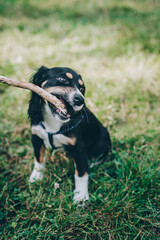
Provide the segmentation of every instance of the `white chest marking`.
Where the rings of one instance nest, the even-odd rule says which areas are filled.
[[[32,134],[36,135],[40,138],[43,139],[44,143],[44,144],[46,147],[47,148],[51,148],[51,146],[49,142],[48,135],[45,129],[44,129],[39,125],[33,125],[31,128]]]
[[[64,136],[66,135],[60,134],[56,134],[58,135],[53,135],[53,143],[56,148],[63,148],[63,145],[69,145],[67,144],[74,145],[75,143],[75,138],[71,138]],[[31,129],[32,130],[32,134],[34,134],[38,136],[42,139],[43,139],[44,143],[46,147],[47,148],[51,148],[51,147],[46,129],[44,129],[39,125],[33,125]]]
[[[54,146],[60,148],[64,146],[62,145],[68,145],[70,142],[71,140],[72,139],[61,134],[57,134],[59,135],[55,135],[54,134],[53,139]]]
[[[42,122],[45,127],[45,129],[44,129],[39,125],[34,125],[31,127],[32,133],[38,136],[43,140],[46,147],[46,148],[50,148],[52,147],[50,144],[48,136],[48,132],[55,133],[61,129],[62,123],[56,120],[56,119],[52,114],[48,105],[45,105],[44,112],[44,121]],[[66,145],[71,144],[69,145],[74,145],[76,140],[73,138],[66,137],[65,135],[61,134],[55,134],[57,135],[53,135],[53,143],[56,148],[60,148],[63,149],[63,146]]]

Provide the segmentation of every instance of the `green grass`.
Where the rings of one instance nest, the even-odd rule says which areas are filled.
[[[30,140],[30,129],[27,114],[29,95],[27,91],[0,85],[0,218],[0,239],[89,239],[93,240],[104,239],[112,240],[119,239],[125,239],[134,240],[139,239],[158,240],[160,235],[160,94],[160,42],[160,5],[159,0],[135,0],[81,1],[71,0],[67,1],[49,0],[45,1],[21,0],[1,0],[0,9],[0,74],[20,80],[28,80],[38,66],[45,65],[49,67],[58,66],[67,66],[77,70],[82,76],[87,87],[86,102],[89,107],[109,130],[112,138],[113,148],[109,161],[98,167],[91,169],[89,186],[90,200],[85,208],[80,208],[73,204],[74,174],[73,160],[66,158],[64,154],[56,153],[53,157],[48,151],[47,156],[47,170],[43,181],[35,184],[29,184],[28,179],[33,166],[33,152]],[[54,188],[55,181],[61,185],[59,189]]]

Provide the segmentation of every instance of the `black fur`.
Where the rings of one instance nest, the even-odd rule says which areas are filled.
[[[40,150],[43,144],[43,140],[36,135],[32,134],[32,135],[31,139],[34,151],[34,155],[35,155],[37,161],[39,162],[40,160]]]
[[[74,126],[79,119],[83,118],[80,124],[76,127],[64,133],[65,136],[76,139],[76,143],[72,145],[73,144],[68,144],[64,146],[65,150],[73,157],[75,161],[79,176],[83,176],[85,172],[89,172],[88,160],[94,158],[102,160],[105,160],[111,148],[111,142],[109,134],[107,130],[100,122],[90,110],[85,106],[79,111],[71,111],[71,118],[69,122],[63,124],[60,130],[68,129],[72,126]],[[78,79],[82,79],[81,76],[71,69],[67,68],[53,68],[49,69],[43,66],[42,66],[33,77],[32,82],[39,86],[47,79],[44,89],[52,86],[67,87],[76,86],[84,96],[85,90],[85,86],[80,86],[78,83]],[[31,121],[31,125],[35,125],[40,123],[43,119],[43,108],[45,103],[43,99],[33,92],[29,104],[28,114]],[[32,135],[32,141],[34,149],[35,154],[38,160],[38,156],[43,140],[38,137]],[[64,75],[68,72],[71,73],[74,79],[66,79],[65,83],[56,81],[61,76],[67,77]]]
[[[77,140],[75,146],[65,146],[66,151],[68,151],[71,156],[75,159],[78,172],[79,176],[83,176],[86,171],[87,173],[89,168],[88,165],[88,160],[95,159],[105,161],[109,152],[111,149],[111,142],[109,134],[106,128],[104,128],[97,118],[90,112],[90,110],[85,107],[82,111],[82,114],[84,114],[84,119],[81,124],[70,132],[66,133],[65,135],[69,137],[71,136],[75,136]]]
[[[43,98],[42,98],[37,94],[34,92],[31,93],[31,98],[29,102],[29,104],[28,115],[31,121],[31,124],[37,124],[42,121],[43,121],[42,110],[44,102]],[[42,66],[32,78],[31,81],[33,83],[36,85],[41,86],[41,85],[46,79],[47,68],[43,66]]]

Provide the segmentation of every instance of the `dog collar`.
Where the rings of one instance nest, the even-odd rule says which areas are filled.
[[[48,132],[46,131],[48,135],[48,137],[50,144],[53,149],[57,149],[56,148],[53,144],[53,135],[63,134],[68,132],[77,127],[82,121],[84,117],[84,115],[82,115],[81,119],[75,124],[68,128],[63,130],[60,130],[54,133],[52,132]],[[46,129],[46,128],[42,122],[40,122],[39,124],[45,131]]]

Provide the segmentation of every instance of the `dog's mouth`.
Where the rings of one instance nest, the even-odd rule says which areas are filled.
[[[53,115],[58,115],[59,118],[63,121],[68,121],[70,119],[71,115],[71,114],[73,111],[73,109],[71,105],[61,96],[55,95],[63,104],[64,106],[64,110],[66,111],[62,112],[59,108],[57,108],[49,102],[48,103],[50,108]]]
[[[72,111],[71,107],[72,108],[70,104],[61,96],[57,96],[57,97],[62,103],[65,107],[66,108],[64,108],[66,113],[64,115],[64,112],[63,114],[61,110],[57,108],[56,111],[56,113],[60,115],[60,117],[66,119],[70,118],[71,114],[71,109]]]

